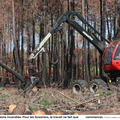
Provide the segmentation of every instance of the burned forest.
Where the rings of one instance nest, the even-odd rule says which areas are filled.
[[[0,0],[0,73],[0,115],[119,115],[120,113],[120,40],[120,0]]]

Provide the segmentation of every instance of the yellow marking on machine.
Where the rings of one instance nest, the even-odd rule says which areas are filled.
[[[109,84],[110,83],[113,81],[109,80]]]
[[[44,38],[40,44],[38,49],[36,50],[39,50],[45,43],[51,36],[51,33],[48,33],[45,38]]]

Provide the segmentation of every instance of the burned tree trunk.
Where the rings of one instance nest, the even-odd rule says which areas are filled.
[[[86,47],[87,43],[87,41],[84,37],[83,39],[84,45],[84,49],[85,55],[84,53],[85,63],[85,80],[89,83],[90,78],[89,73],[88,59],[87,46]],[[84,11],[85,2],[86,1],[82,0],[82,14],[85,19],[85,9]],[[85,29],[85,25],[83,25],[84,30]]]
[[[18,48],[16,37],[16,36],[15,32],[16,34],[15,30],[16,32],[15,27],[15,8],[14,3],[15,5],[14,0],[12,0],[12,4],[13,10],[12,9],[13,15],[13,37],[15,48],[15,55],[17,63],[18,71],[20,74],[22,73],[21,68],[20,61],[19,57]],[[19,88],[21,88],[21,80],[19,83]]]
[[[23,76],[24,72],[23,74],[24,68],[24,0],[22,0],[22,28],[21,35],[22,39],[21,48],[21,73]]]
[[[119,38],[120,36],[120,0],[115,0],[115,23],[114,36],[115,38]]]
[[[106,14],[105,15],[106,11],[106,1],[104,0],[100,0],[100,9],[101,23],[101,36],[102,36],[105,38],[105,36],[106,26],[105,28],[106,24],[105,26],[106,22],[105,24]],[[100,54],[99,58],[100,60],[99,65],[100,73],[100,77],[101,77],[105,76],[104,71],[102,65],[103,67],[102,62],[102,54]],[[102,39],[102,37],[101,38],[102,43],[103,41],[104,47],[105,45],[105,40]]]

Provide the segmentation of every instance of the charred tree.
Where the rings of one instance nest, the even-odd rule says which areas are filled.
[[[21,69],[20,65],[21,67],[20,62],[18,50],[18,46],[16,38],[16,36],[15,32],[16,34],[15,29],[15,8],[14,3],[15,5],[14,0],[12,0],[12,4],[13,12],[13,37],[15,48],[15,57],[17,62],[18,70],[19,73],[22,74]],[[21,80],[19,83],[19,88],[21,88]]]
[[[120,0],[115,0],[115,23],[114,27],[115,25],[114,29],[115,27],[114,32],[114,37],[116,38],[120,38]]]
[[[106,13],[105,15],[106,11],[106,0],[100,0],[100,9],[101,23],[101,36],[102,36],[105,38],[106,28],[106,23],[105,21],[106,17]],[[99,58],[100,60],[100,64],[99,62],[100,66],[99,65],[100,72],[100,76],[103,77],[104,75],[104,71],[102,65],[103,67],[102,62],[102,54],[100,54]],[[104,47],[105,45],[105,40],[102,39],[102,37],[101,38],[102,43],[103,41]]]
[[[89,83],[90,78],[89,77],[89,73],[88,60],[88,56],[87,49],[86,44],[87,46],[87,41],[84,37],[83,39],[84,43],[84,54],[85,52],[83,60],[85,57],[85,80]],[[85,19],[85,11],[84,10],[85,2],[86,1],[82,0],[82,14]],[[83,26],[84,30],[86,26],[84,24]]]
[[[23,76],[24,66],[24,0],[22,0],[22,20],[21,27],[22,25],[21,35],[22,39],[21,40],[21,68],[22,74]]]

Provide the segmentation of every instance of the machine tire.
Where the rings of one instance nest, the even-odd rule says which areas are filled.
[[[95,94],[98,89],[106,89],[107,87],[106,81],[105,83],[104,80],[100,79],[92,79],[94,80],[90,81],[90,84],[89,89],[91,93]]]
[[[72,84],[72,92],[77,95],[80,95],[84,93],[88,88],[88,83],[84,80],[75,80]]]

